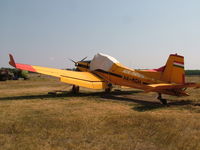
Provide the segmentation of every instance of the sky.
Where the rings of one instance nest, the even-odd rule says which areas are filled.
[[[71,58],[77,61],[87,56],[91,60],[95,54],[101,52],[112,56],[126,66],[133,68],[143,68],[147,69],[158,68],[166,63],[169,54],[176,53],[185,56],[185,69],[200,69],[200,0],[106,0],[0,0],[0,67],[9,67],[8,62],[8,54],[12,52],[17,62],[22,63],[57,68],[70,68],[75,65],[67,59]]]

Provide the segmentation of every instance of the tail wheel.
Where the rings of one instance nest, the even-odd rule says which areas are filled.
[[[167,105],[167,100],[162,98],[162,94],[160,93],[158,93],[158,95],[157,99],[160,100],[161,103],[165,105]]]
[[[160,100],[163,105],[167,105],[167,100],[165,99],[160,99]]]

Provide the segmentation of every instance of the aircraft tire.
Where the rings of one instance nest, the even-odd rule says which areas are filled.
[[[167,100],[165,99],[160,99],[161,103],[165,105],[167,105]]]
[[[111,88],[106,88],[105,91],[106,93],[110,93],[111,92]]]

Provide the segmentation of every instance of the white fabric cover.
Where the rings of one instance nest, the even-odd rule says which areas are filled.
[[[119,63],[116,59],[108,55],[100,53],[96,54],[90,64],[90,70],[93,71],[99,69],[106,71],[109,71],[113,64],[115,63]]]

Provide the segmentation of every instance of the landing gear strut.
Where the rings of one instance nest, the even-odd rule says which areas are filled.
[[[74,94],[80,93],[79,92],[79,86],[73,85],[71,92]]]
[[[158,93],[158,95],[157,99],[160,100],[161,103],[165,105],[167,105],[167,100],[162,98],[162,97],[161,93]]]

